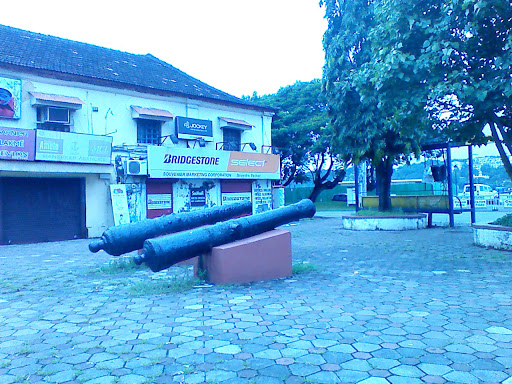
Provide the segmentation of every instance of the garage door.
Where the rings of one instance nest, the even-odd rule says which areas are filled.
[[[14,244],[66,240],[86,237],[85,218],[85,180],[80,178],[1,178],[0,183],[1,211],[1,231],[3,244]]]

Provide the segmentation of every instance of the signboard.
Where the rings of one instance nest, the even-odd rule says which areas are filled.
[[[190,203],[192,207],[201,207],[205,205],[206,205],[206,192],[204,188],[195,188],[191,187],[190,190]]]
[[[253,204],[253,214],[261,213],[272,209],[272,185],[270,180],[260,180],[253,182],[252,186]]]
[[[126,187],[124,184],[111,184],[110,187],[114,220],[115,226],[126,224],[130,223],[130,218],[127,198]]]
[[[108,136],[104,136],[53,131],[37,130],[36,141],[36,149],[35,160],[62,162],[100,164],[111,164],[112,137]]]
[[[280,179],[280,159],[278,155],[243,152],[217,151],[202,149],[162,147],[158,146],[148,146],[148,170],[151,178],[196,178],[219,179]]]
[[[512,208],[512,198],[508,197],[507,197],[504,202],[504,207],[507,208]]]
[[[251,201],[251,192],[223,192],[221,196],[221,205],[239,202],[242,201]]]
[[[178,116],[175,118],[176,124],[176,129],[178,138],[183,139],[195,139],[199,137],[204,139],[206,141],[213,141],[213,132],[212,121],[208,120],[204,120]]]
[[[12,79],[8,78],[0,77],[0,118],[19,119],[21,116],[21,80],[17,79]]]
[[[8,128],[0,128],[0,160],[11,160],[34,161],[35,155],[35,130]]]
[[[147,210],[168,209],[172,209],[172,194],[147,194]]]

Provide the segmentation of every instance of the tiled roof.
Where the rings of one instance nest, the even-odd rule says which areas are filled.
[[[85,82],[107,82],[117,87],[144,89],[145,92],[168,92],[193,98],[206,99],[227,103],[231,103],[263,110],[273,110],[241,99],[219,90],[194,78],[150,54],[144,55],[133,54],[47,35],[27,31],[7,26],[0,25],[0,66],[5,65],[20,67],[35,71],[49,71],[55,75],[78,76]]]

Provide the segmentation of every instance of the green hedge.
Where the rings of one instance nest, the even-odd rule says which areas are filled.
[[[286,205],[294,203],[299,201],[302,199],[308,198],[313,188],[314,187],[296,187],[292,188],[285,188],[285,203]],[[338,186],[333,189],[322,191],[318,198],[317,197],[317,202],[328,202],[332,201],[332,197],[336,194],[346,194],[346,186]]]
[[[436,195],[447,194],[443,189],[442,183],[424,184],[426,183],[411,183],[407,184],[392,184],[391,189],[391,194],[402,195]],[[304,187],[289,187],[285,188],[285,204],[288,205],[309,197],[313,187]],[[346,194],[347,186],[340,185],[330,190],[323,190],[316,202],[330,202],[335,194]],[[367,194],[370,195],[375,195],[375,190]]]

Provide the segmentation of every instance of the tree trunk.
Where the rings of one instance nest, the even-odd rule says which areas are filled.
[[[315,185],[311,193],[310,192],[309,200],[312,200],[310,201],[315,202],[318,197],[323,190],[327,188],[324,187],[324,185]]]
[[[322,181],[322,178],[318,177],[314,177],[314,188],[310,194],[309,199],[314,203],[318,197],[323,190],[329,190],[334,188],[342,182],[347,172],[343,169],[344,170],[338,170],[333,180],[327,181]]]
[[[392,209],[391,198],[391,181],[393,170],[393,158],[389,157],[385,157],[375,166],[376,174],[376,179],[378,187],[379,205],[379,211],[389,211]]]

